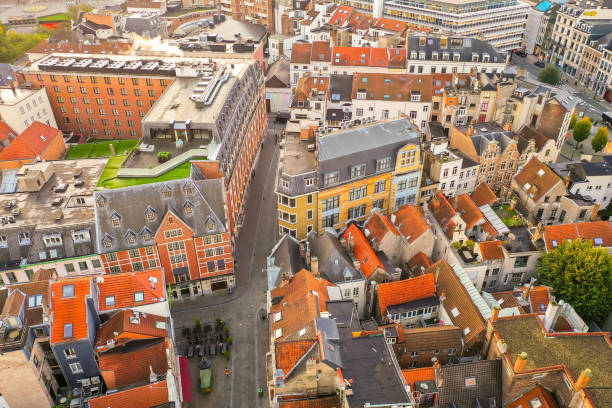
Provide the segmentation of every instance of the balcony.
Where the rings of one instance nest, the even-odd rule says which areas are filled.
[[[23,325],[22,327],[14,329],[8,329],[4,327],[0,330],[0,352],[4,353],[18,350],[23,349],[27,336],[27,326]]]

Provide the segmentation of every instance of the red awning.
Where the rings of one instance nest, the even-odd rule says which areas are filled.
[[[184,402],[192,402],[193,400],[191,388],[191,384],[188,363],[188,361],[186,357],[179,356],[179,360],[181,381],[182,393]]]

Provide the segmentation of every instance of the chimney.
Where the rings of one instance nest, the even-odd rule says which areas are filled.
[[[527,353],[523,352],[519,354],[516,358],[516,362],[514,364],[514,371],[515,373],[519,373],[524,370],[526,365],[527,365]]]
[[[587,368],[583,370],[582,371],[578,379],[576,382],[575,387],[576,390],[579,391],[583,390],[588,384],[591,379],[592,375],[592,371],[588,368]]]
[[[569,171],[567,175],[565,178],[565,187],[568,188],[569,188],[570,181],[571,175]]]
[[[474,134],[474,130],[473,126],[470,125],[468,128],[467,132],[467,136],[470,137]]]
[[[150,372],[149,379],[150,383],[153,383],[157,381],[157,376],[154,372],[151,365],[149,366]]]
[[[512,124],[510,122],[506,122],[504,126],[504,130],[507,131],[511,131],[512,127]]]
[[[494,306],[492,310],[491,322],[493,323],[497,322],[501,308],[498,306]]]
[[[521,352],[517,357],[517,358],[514,365],[514,369],[515,373],[522,372],[525,368],[527,363],[528,357],[526,352]]]
[[[311,256],[311,263],[310,265],[311,271],[315,277],[319,278],[318,261],[318,257],[314,256]]]
[[[390,219],[391,223],[395,225],[396,220],[396,216],[395,214],[391,214],[390,217]]]
[[[354,253],[355,242],[354,244],[354,241],[353,235],[351,232],[349,235],[348,242],[349,252],[352,257]]]
[[[598,211],[600,207],[600,205],[596,203],[595,203],[593,207],[593,209],[590,219],[591,217],[591,221],[595,221],[599,220],[599,217],[597,215]]]

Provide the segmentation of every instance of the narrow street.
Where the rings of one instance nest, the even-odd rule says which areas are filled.
[[[223,320],[230,326],[230,333],[233,337],[233,344],[230,351],[230,361],[226,362],[223,357],[217,356],[212,359],[214,376],[212,393],[200,394],[197,373],[197,357],[190,359],[192,391],[194,399],[192,407],[210,407],[221,408],[266,406],[267,396],[258,397],[257,392],[258,386],[266,390],[265,359],[269,341],[267,320],[263,320],[259,317],[265,309],[267,282],[265,272],[266,258],[276,238],[276,203],[274,189],[279,150],[273,128],[269,127],[268,133],[256,164],[255,175],[250,184],[245,213],[244,222],[236,243],[236,287],[233,292],[203,296],[173,302],[172,311],[177,342],[181,339],[181,328],[187,325],[193,327],[195,319],[199,318],[203,324],[214,322],[217,317]],[[231,369],[231,375],[225,376],[223,372],[226,366]],[[184,354],[184,346],[178,345],[178,354]]]

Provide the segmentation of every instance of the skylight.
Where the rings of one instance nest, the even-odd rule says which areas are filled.
[[[526,190],[530,190],[528,189],[532,186],[528,183],[525,183],[524,188]]]
[[[595,237],[597,238],[594,238],[594,245],[597,246],[602,246],[603,244],[603,239],[599,237]]]
[[[540,176],[543,176],[545,172],[543,169],[539,169],[537,173],[539,177]]]
[[[460,313],[458,309],[455,307],[451,310],[451,315],[452,313],[453,317],[457,317]]]

